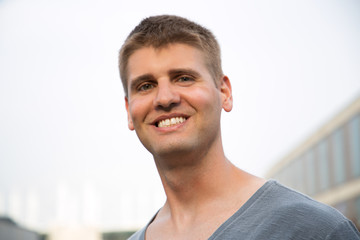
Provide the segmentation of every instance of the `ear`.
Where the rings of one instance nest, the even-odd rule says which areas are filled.
[[[134,130],[134,127],[133,122],[130,115],[129,108],[128,98],[126,96],[125,98],[125,102],[127,114],[128,120],[128,127],[130,130]]]
[[[222,105],[223,109],[227,112],[229,112],[232,110],[233,104],[232,89],[230,81],[228,77],[227,76],[223,76],[221,80],[220,90],[222,95]]]

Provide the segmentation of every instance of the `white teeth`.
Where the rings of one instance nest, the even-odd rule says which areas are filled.
[[[173,118],[162,120],[158,123],[158,127],[169,127],[174,125],[179,124],[185,121],[186,119],[183,117],[175,117]]]

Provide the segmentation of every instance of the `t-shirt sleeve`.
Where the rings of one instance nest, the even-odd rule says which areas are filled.
[[[351,221],[347,220],[338,224],[338,225],[326,238],[326,240],[360,240],[360,234],[359,232]]]

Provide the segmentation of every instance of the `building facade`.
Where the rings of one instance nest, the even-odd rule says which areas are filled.
[[[17,224],[11,219],[7,217],[0,216],[0,239],[3,240],[44,240],[45,236],[35,232],[22,227]]]
[[[310,196],[319,201],[332,206],[336,208],[355,223],[355,225],[360,229],[360,97],[359,97],[332,119],[321,127],[321,128],[271,168],[265,177],[275,179],[287,186]]]

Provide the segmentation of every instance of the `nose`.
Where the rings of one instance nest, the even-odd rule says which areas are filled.
[[[176,105],[180,102],[180,96],[178,92],[175,88],[175,86],[172,86],[171,82],[165,81],[167,82],[164,82],[158,83],[156,96],[153,103],[156,108],[162,108],[164,109],[172,107]]]

